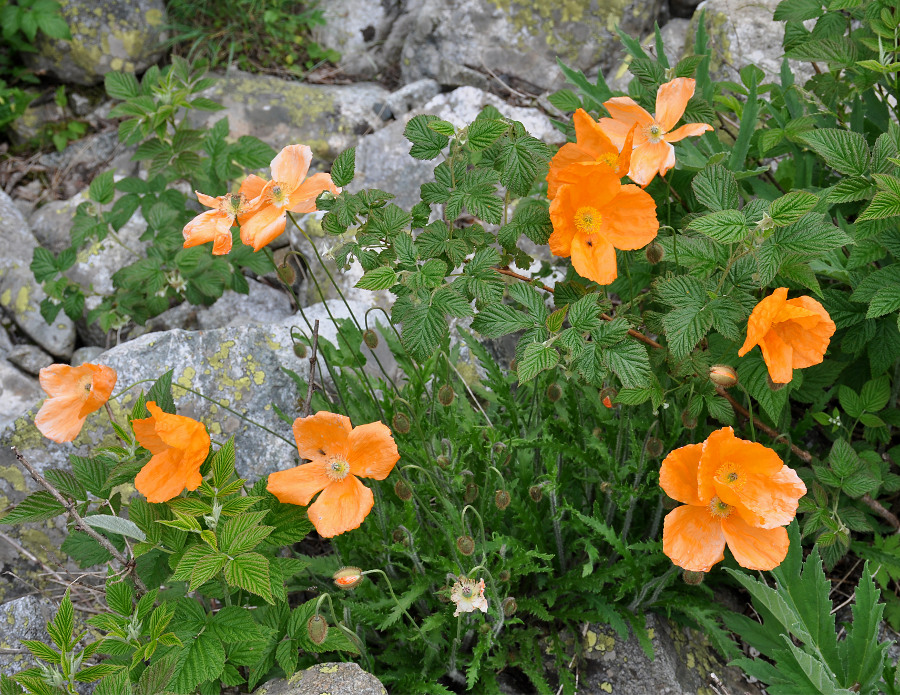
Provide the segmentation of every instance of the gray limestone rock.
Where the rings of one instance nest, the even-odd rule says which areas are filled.
[[[313,38],[321,47],[339,52],[341,56],[338,65],[345,74],[368,79],[375,77],[386,67],[386,57],[383,48],[394,25],[394,21],[405,4],[405,0],[333,0],[320,5],[326,24],[313,27]]]
[[[406,38],[402,53],[401,67],[404,83],[430,77],[445,85],[471,85],[485,88],[499,79],[515,88],[537,93],[562,86],[563,80],[556,61],[557,56],[568,65],[585,71],[597,66],[606,70],[618,62],[623,54],[620,42],[614,31],[616,24],[629,35],[642,35],[652,28],[662,3],[655,0],[577,0],[567,2],[509,0],[423,0],[419,6],[414,27]]]
[[[72,356],[70,363],[73,366],[79,366],[85,363],[94,363],[101,354],[105,351],[104,348],[93,346],[87,346],[75,350]]]
[[[40,348],[34,345],[23,344],[14,347],[7,355],[7,359],[28,375],[39,376],[40,370],[54,363],[53,357]]]
[[[21,645],[21,640],[39,640],[49,643],[50,639],[45,627],[46,623],[53,618],[56,612],[56,605],[48,599],[32,596],[23,596],[0,605],[0,654],[0,674],[11,676],[20,671],[33,665],[32,657]],[[21,650],[26,653],[11,653],[3,650]]]
[[[36,70],[45,70],[60,81],[90,86],[102,81],[105,74],[112,71],[141,72],[159,59],[163,52],[162,45],[167,37],[165,27],[167,20],[163,0],[61,0],[63,18],[67,21],[72,36],[70,40],[54,40],[39,36],[36,54],[28,54],[30,66]]]
[[[311,147],[316,157],[324,161],[331,161],[343,150],[355,144],[360,136],[381,129],[386,119],[380,117],[378,105],[386,105],[389,92],[377,84],[327,85],[310,84],[280,79],[275,77],[230,70],[203,94],[223,104],[226,110],[213,113],[193,115],[196,127],[208,127],[223,117],[228,117],[231,137],[253,135],[268,143],[277,150],[289,144],[305,144]]]
[[[440,84],[433,79],[425,78],[406,85],[391,93],[388,100],[388,104],[394,117],[397,118],[412,110],[422,106],[441,92]]]
[[[660,30],[667,58],[670,66],[675,66],[685,53],[685,45],[686,39],[690,26],[690,21],[682,18],[673,18],[666,23]]]
[[[0,257],[0,309],[7,313],[23,332],[48,352],[58,357],[68,358],[74,348],[75,331],[73,322],[61,313],[52,324],[47,324],[39,310],[40,303],[46,296],[41,287],[35,280],[30,265],[37,242],[20,210],[4,192],[0,189],[0,237],[3,241],[3,253]]]
[[[9,425],[35,404],[35,402],[45,396],[38,383],[37,379],[22,372],[6,359],[0,359],[0,430]]]
[[[376,677],[364,671],[356,663],[322,663],[299,672],[287,680],[278,679],[269,682],[254,691],[254,695],[337,695],[351,694],[356,695],[387,695],[387,691]]]

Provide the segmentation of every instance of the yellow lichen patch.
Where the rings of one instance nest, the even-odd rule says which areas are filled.
[[[224,341],[219,348],[209,359],[210,365],[215,369],[222,369],[230,352],[230,348],[235,345],[235,341]]]
[[[12,293],[11,289],[6,289],[0,296],[0,304],[7,306],[9,305],[11,301]]]
[[[163,18],[161,10],[156,9],[150,9],[145,13],[145,17],[146,23],[150,26],[154,27],[159,26],[162,22]]]
[[[655,629],[651,628],[647,630],[648,639],[653,640],[655,636]]]
[[[318,668],[319,672],[324,673],[336,673],[339,667],[335,664],[330,665],[323,665]]]
[[[265,381],[265,373],[260,370],[256,370],[253,375],[253,380],[256,385],[262,385]]]
[[[14,308],[17,313],[22,314],[28,310],[29,306],[29,299],[30,291],[29,287],[23,285],[18,292]]]
[[[178,386],[193,389],[193,380],[196,375],[196,370],[192,367],[189,366],[184,369],[181,376],[176,379],[176,383],[173,387],[173,397],[177,399],[183,397],[188,393],[187,390],[178,389]]]
[[[0,466],[0,477],[11,485],[13,489],[19,492],[26,492],[27,489],[23,472],[18,466],[12,465]]]
[[[604,692],[608,693],[612,693],[613,689],[611,683],[607,682],[604,682],[600,684],[600,689]]]

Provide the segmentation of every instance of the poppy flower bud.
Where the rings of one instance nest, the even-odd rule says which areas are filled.
[[[296,273],[293,267],[289,263],[285,262],[284,264],[277,266],[276,271],[278,276],[281,281],[288,285],[293,285],[296,280]]]
[[[373,350],[377,347],[379,343],[379,339],[377,333],[371,329],[366,329],[363,334],[363,340],[366,346]]]
[[[442,405],[447,406],[451,405],[455,398],[455,393],[453,389],[450,385],[446,384],[441,386],[438,392],[438,400]]]
[[[393,430],[400,434],[407,434],[410,430],[410,420],[404,413],[396,413],[392,419]]]
[[[362,572],[359,568],[353,567],[344,567],[337,571],[333,576],[333,580],[338,588],[348,590],[353,589],[360,584],[363,578]]]
[[[502,605],[503,611],[506,616],[511,616],[515,614],[517,610],[517,604],[516,600],[512,597],[507,597],[502,601]]]
[[[518,362],[517,359],[513,358],[510,362],[509,366],[509,370],[514,373],[518,372],[517,371]]]
[[[464,496],[465,503],[470,504],[476,500],[479,493],[479,489],[478,484],[470,483],[466,485]]]
[[[307,353],[307,350],[305,345],[301,343],[295,343],[293,347],[294,352],[297,357],[302,359],[306,357]]]
[[[328,622],[321,616],[315,613],[307,623],[307,631],[309,639],[315,644],[320,645],[324,643],[327,638],[328,632]]]
[[[547,400],[551,402],[555,402],[559,400],[562,394],[562,391],[560,387],[557,383],[551,383],[548,387],[546,391],[546,396]]]
[[[663,444],[661,440],[655,437],[651,437],[647,440],[646,447],[646,453],[652,458],[657,458],[662,454],[663,448]]]
[[[412,497],[412,491],[406,482],[399,478],[394,485],[395,494],[403,501],[409,501]]]
[[[501,489],[496,491],[494,501],[495,501],[495,505],[500,511],[504,510],[510,505],[511,499],[509,492]]]
[[[543,494],[541,485],[534,485],[529,488],[529,495],[534,502],[538,503],[542,501]]]
[[[709,367],[709,377],[712,382],[717,385],[726,388],[730,388],[738,383],[738,377],[736,372],[731,366],[720,364],[716,364]]]
[[[655,242],[653,242],[647,246],[645,250],[645,255],[648,261],[652,266],[657,264],[664,258],[664,250],[662,246]]]
[[[606,387],[600,390],[600,398],[604,406],[608,408],[612,408],[614,404],[613,402],[617,395],[617,389],[610,387]]]
[[[498,575],[498,581],[503,582],[508,582],[511,577],[509,570],[501,570]]]
[[[688,429],[693,429],[697,427],[698,422],[696,418],[690,415],[687,410],[681,412],[681,418],[683,426]]]
[[[482,622],[479,626],[478,630],[482,635],[486,635],[491,632],[492,629],[490,624],[486,622]]]
[[[441,455],[436,458],[436,462],[440,468],[445,469],[449,467],[451,462],[448,456],[445,455]]]
[[[770,390],[774,392],[780,390],[786,386],[786,383],[778,383],[773,381],[770,375],[767,374],[767,382]]]
[[[408,542],[408,538],[406,533],[402,529],[398,528],[392,532],[392,540],[396,543],[406,545]]]
[[[474,539],[470,536],[467,535],[458,537],[456,541],[456,546],[460,553],[466,556],[471,556],[474,552],[475,546]]]
[[[505,443],[501,442],[496,442],[492,448],[493,453],[497,454],[497,455],[501,454],[505,451],[507,447],[506,447]]]
[[[698,585],[702,583],[705,577],[706,572],[691,571],[685,570],[682,575],[683,580],[686,584],[694,586]]]

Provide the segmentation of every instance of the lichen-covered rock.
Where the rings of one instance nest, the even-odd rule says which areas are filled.
[[[6,359],[0,359],[0,429],[4,428],[16,420],[24,412],[33,406],[35,402],[44,395],[36,379],[24,373]]]
[[[670,66],[675,66],[685,53],[685,44],[689,29],[691,24],[689,20],[681,18],[672,18],[661,29],[661,34],[667,58]]]
[[[54,40],[40,36],[37,42],[38,54],[28,54],[31,67],[36,70],[45,70],[63,82],[91,85],[102,81],[105,74],[112,71],[141,72],[159,59],[163,52],[162,45],[167,39],[165,6],[162,0],[60,0],[63,15],[69,27],[72,39],[68,40]]]
[[[37,242],[20,210],[4,192],[0,189],[0,237],[3,241],[3,252],[0,256],[0,309],[10,316],[20,329],[53,356],[67,358],[74,348],[75,330],[73,322],[61,313],[52,324],[47,324],[40,312],[40,302],[47,296],[35,280],[30,266]]]
[[[105,351],[104,348],[96,346],[86,346],[76,349],[73,353],[70,362],[71,366],[79,366],[85,363],[94,363],[97,358]]]
[[[341,55],[338,65],[345,74],[370,79],[377,76],[385,66],[383,47],[405,0],[332,0],[321,4],[325,24],[313,27],[313,39],[323,48],[338,51]]]
[[[208,126],[224,117],[228,118],[231,136],[254,135],[277,149],[296,143],[309,145],[318,159],[331,162],[342,150],[355,144],[359,136],[377,130],[383,126],[385,119],[379,116],[390,93],[378,84],[326,85],[308,84],[230,69],[204,95],[223,104],[226,110],[212,113],[195,113],[191,115],[198,127]]]
[[[494,80],[490,72],[513,86],[538,92],[561,87],[563,80],[556,61],[557,56],[567,64],[586,71],[598,66],[603,70],[612,67],[622,56],[621,44],[615,33],[616,25],[631,36],[640,35],[651,29],[662,4],[657,0],[423,0],[413,30],[406,38],[402,54],[401,69],[404,82],[430,77],[445,85],[471,85],[484,88]]]
[[[54,617],[56,610],[54,603],[48,599],[32,596],[23,596],[0,605],[0,674],[10,676],[33,665],[32,656],[21,646],[21,640],[40,640],[50,644],[50,638],[46,631],[45,624]]]
[[[548,117],[537,109],[511,106],[494,95],[473,87],[461,87],[451,92],[437,95],[421,107],[404,115],[401,119],[377,132],[361,139],[356,149],[356,176],[349,189],[355,191],[364,188],[379,188],[395,195],[394,203],[408,209],[419,200],[420,185],[432,178],[434,168],[438,162],[417,160],[409,155],[411,143],[402,135],[406,124],[413,116],[423,113],[433,114],[458,126],[469,124],[486,105],[494,106],[505,116],[520,121],[531,135],[551,144],[560,144],[565,141],[565,136],[553,127]]]
[[[354,663],[322,663],[299,672],[287,680],[278,679],[269,682],[254,691],[254,695],[343,695],[347,694],[360,695],[387,695],[387,691],[376,677],[366,672]]]
[[[741,0],[706,0],[691,19],[686,48],[691,52],[701,11],[705,12],[709,40],[707,52],[710,56],[710,72],[713,79],[739,81],[739,70],[748,64],[754,64],[766,72],[766,80],[780,82],[779,75],[783,57],[782,41],[784,34],[784,23],[773,20],[774,11],[780,0],[756,0],[752,3]],[[803,84],[814,74],[810,64],[797,61],[789,61],[798,86]]]

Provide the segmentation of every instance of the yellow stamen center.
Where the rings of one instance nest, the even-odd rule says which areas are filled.
[[[711,515],[716,518],[721,519],[728,518],[734,509],[733,506],[723,502],[719,497],[714,497],[710,502],[708,507]]]
[[[574,223],[578,232],[588,235],[596,234],[600,232],[602,216],[599,210],[589,206],[579,207],[575,214]]]
[[[269,192],[269,199],[272,205],[279,207],[285,207],[288,202],[291,190],[289,186],[281,182],[275,182]]]
[[[336,456],[329,459],[325,465],[325,475],[331,480],[336,482],[344,479],[350,473],[350,465],[343,457]]]
[[[243,209],[247,201],[244,195],[237,193],[233,193],[225,196],[220,204],[220,208],[222,212],[231,216],[237,216]]]
[[[717,481],[733,489],[740,489],[745,485],[746,481],[741,466],[733,462],[726,462],[719,467],[716,472],[715,477]]]
[[[649,141],[654,144],[659,142],[664,134],[662,127],[658,123],[654,122],[647,129],[647,136]]]
[[[617,167],[618,163],[618,155],[611,153],[607,153],[600,156],[597,161],[605,164],[613,168]]]

